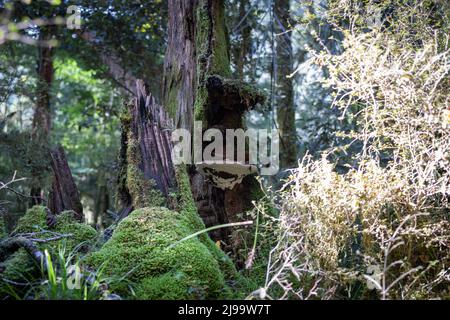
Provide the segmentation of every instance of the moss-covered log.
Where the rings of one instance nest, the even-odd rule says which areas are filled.
[[[138,83],[137,98],[126,109],[122,119],[122,146],[120,156],[119,199],[124,210],[119,223],[112,236],[99,251],[89,256],[88,263],[95,268],[105,264],[105,273],[119,279],[126,275],[129,282],[117,281],[112,284],[112,289],[125,297],[133,297],[132,292],[136,293],[138,298],[219,298],[228,295],[226,281],[237,277],[234,267],[229,259],[206,234],[170,247],[175,242],[205,228],[204,223],[200,217],[213,224],[237,219],[237,214],[251,208],[251,200],[259,186],[253,176],[249,176],[231,190],[223,190],[214,186],[193,168],[189,173],[185,166],[174,166],[171,159],[172,143],[170,137],[171,128],[182,127],[192,129],[193,114],[202,118],[207,127],[217,124],[230,128],[243,128],[243,114],[264,99],[261,92],[244,83],[231,79],[231,75],[223,1],[200,1],[196,3],[174,0],[169,2],[169,41],[164,85],[165,109],[155,102],[142,83]],[[206,116],[215,106],[223,109],[223,117],[208,121]],[[201,181],[201,187],[194,183],[195,178]],[[208,217],[214,217],[213,221],[208,221]],[[226,240],[225,235],[218,237]]]

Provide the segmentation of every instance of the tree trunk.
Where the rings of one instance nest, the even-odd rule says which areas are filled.
[[[83,219],[83,209],[78,190],[71,173],[63,148],[60,145],[59,147],[51,151],[51,165],[53,172],[53,178],[51,190],[48,197],[48,207],[53,215],[56,215],[64,211],[69,210],[75,211],[74,217],[81,222]]]
[[[288,77],[293,71],[293,56],[290,26],[290,0],[275,0],[274,7],[276,32],[278,34],[276,42],[276,64],[277,62],[276,75],[277,80],[276,93],[277,117],[278,128],[281,140],[280,157],[280,168],[291,168],[297,166],[297,138],[295,122],[295,111],[293,91],[293,79]]]
[[[230,79],[231,75],[228,32],[225,23],[225,8],[223,0],[205,0],[193,1],[169,0],[168,48],[166,54],[164,88],[165,105],[168,107],[169,113],[175,117],[177,127],[193,130],[193,120],[202,122],[203,129],[216,128],[220,130],[244,128],[244,113],[250,109],[256,104],[263,101],[263,97],[255,89],[256,94],[243,97],[240,89],[245,83]],[[251,203],[255,190],[259,190],[259,185],[254,177],[248,176],[239,184],[232,189],[220,189],[199,172],[194,165],[188,168],[192,192],[197,206],[198,212],[207,226],[238,220],[238,214],[252,207]],[[210,235],[216,240],[228,240],[228,229],[222,229]]]
[[[259,91],[242,82],[230,79],[231,75],[228,36],[225,24],[225,14],[224,1],[220,0],[185,1],[179,0],[169,0],[169,40],[165,63],[165,70],[163,86],[165,108],[155,103],[154,98],[147,93],[143,83],[138,81],[138,96],[127,108],[128,112],[122,119],[122,146],[120,156],[119,188],[118,197],[122,211],[119,218],[125,217],[135,208],[162,206],[175,209],[196,204],[197,210],[207,226],[238,220],[238,214],[250,209],[260,187],[254,176],[248,176],[232,188],[223,190],[210,181],[191,164],[187,169],[185,165],[176,166],[172,163],[171,154],[172,149],[171,130],[177,127],[193,131],[193,120],[202,121],[203,129],[215,127],[224,130],[228,128],[244,128],[243,116],[245,112],[264,99]],[[213,234],[213,238],[227,241],[228,229],[223,229]]]
[[[54,25],[40,28],[39,38],[40,44],[38,48],[38,64],[37,68],[38,78],[38,90],[36,99],[36,105],[33,117],[31,137],[33,147],[39,154],[47,154],[49,142],[49,136],[51,128],[51,122],[52,118],[51,113],[50,100],[51,96],[50,91],[53,79],[54,70],[53,67],[53,49],[51,46],[44,44],[51,40],[54,33]],[[45,165],[42,163],[31,163],[31,205],[40,204],[43,198],[42,187],[44,185]],[[32,154],[31,157],[37,156]]]
[[[195,42],[195,1],[190,0],[186,1],[174,0],[168,0],[168,7],[169,16],[168,27],[168,46],[165,54],[163,86],[163,99],[166,109],[175,122],[175,127],[192,130],[193,124],[193,108],[195,96],[196,83],[196,65]]]
[[[94,224],[100,228],[104,227],[105,218],[108,210],[110,206],[110,194],[106,177],[106,173],[103,169],[99,169],[97,176],[97,190],[95,200],[94,222]]]

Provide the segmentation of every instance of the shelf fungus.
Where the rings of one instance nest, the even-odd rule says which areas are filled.
[[[200,173],[206,177],[218,188],[223,190],[228,189],[232,189],[237,184],[241,183],[245,176],[258,173],[257,167],[254,165],[244,164],[240,162],[230,161],[232,162],[219,163],[212,161],[205,161],[205,162],[196,163],[196,167],[199,173]]]

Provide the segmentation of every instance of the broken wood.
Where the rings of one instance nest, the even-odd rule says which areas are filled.
[[[168,198],[169,194],[176,189],[176,180],[175,169],[172,159],[172,153],[173,144],[171,138],[171,134],[173,127],[173,121],[163,107],[156,103],[155,98],[147,91],[143,81],[139,80],[135,83],[137,95],[131,104],[127,105],[127,116],[122,119],[122,135],[119,165],[118,198],[122,209],[119,214],[121,220],[135,208],[158,204],[155,198]]]
[[[132,121],[131,124],[131,129],[135,137],[139,143],[141,160],[140,168],[146,179],[153,179],[157,184],[159,190],[165,195],[169,194],[169,190],[175,186],[175,174],[171,156],[172,147],[171,132],[173,128],[172,120],[162,106],[156,104],[155,99],[152,95],[147,93],[143,81],[137,80],[137,96],[131,110]]]
[[[53,173],[53,178],[51,190],[48,197],[48,207],[53,215],[57,215],[64,211],[70,210],[74,212],[74,216],[76,220],[81,221],[83,220],[83,209],[80,198],[79,192],[72,175],[62,146],[60,146],[51,151],[51,166]]]

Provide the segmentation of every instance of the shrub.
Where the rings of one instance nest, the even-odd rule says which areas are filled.
[[[437,298],[448,297],[448,264],[450,260],[450,225],[448,219],[448,207],[430,206],[430,203],[421,205],[415,202],[408,179],[395,167],[382,168],[376,161],[361,163],[358,169],[352,169],[344,175],[336,173],[333,166],[325,158],[317,162],[306,157],[298,169],[294,170],[280,196],[282,208],[278,223],[278,244],[272,251],[265,288],[266,292],[282,289],[282,298],[294,297],[301,298],[373,298],[378,296],[382,298]]]
[[[307,157],[292,173],[280,194],[281,212],[277,224],[278,243],[271,251],[265,284],[259,293],[263,296],[271,295],[280,298],[391,298],[404,299],[449,298],[450,227],[449,223],[450,167],[449,77],[448,18],[432,1],[332,1],[332,13],[341,15],[335,20],[344,37],[342,54],[334,55],[326,51],[315,55],[314,61],[328,70],[329,76],[323,83],[336,91],[333,106],[342,110],[342,117],[349,117],[358,123],[357,130],[339,133],[363,146],[346,173],[338,174],[325,155],[320,161]],[[379,25],[368,26],[360,19],[369,6],[380,7],[383,19]]]

